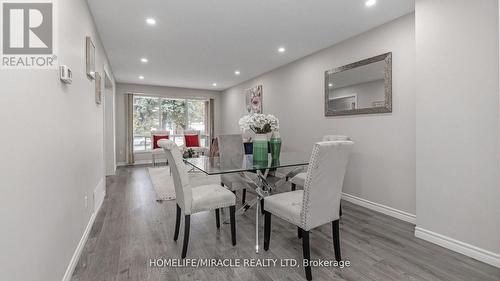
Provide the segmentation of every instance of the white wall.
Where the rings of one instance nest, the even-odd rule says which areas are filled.
[[[353,138],[355,145],[346,177],[344,191],[349,194],[411,214],[415,213],[415,68],[414,14],[410,14],[372,30],[275,70],[222,92],[222,130],[225,134],[238,132],[238,120],[244,113],[244,89],[261,84],[263,85],[263,113],[273,113],[280,119],[281,133],[285,149],[301,151],[310,151],[314,142],[320,140],[325,134],[344,134]],[[393,51],[393,112],[388,114],[360,115],[328,118],[324,116],[324,71],[378,55]]]
[[[500,267],[500,226],[499,133],[499,39],[498,0],[469,1],[465,0],[417,0],[416,5],[417,85],[416,113],[417,191],[417,235],[442,244],[447,241],[440,240],[434,233],[460,241],[452,244],[455,249],[484,260],[489,256],[491,264],[496,258],[496,265]],[[479,256],[481,249],[488,251]]]
[[[126,146],[127,142],[127,119],[126,98],[126,94],[129,93],[147,94],[174,98],[210,98],[214,99],[215,123],[215,128],[214,128],[216,135],[220,130],[221,111],[220,102],[220,92],[214,91],[194,89],[172,87],[154,86],[135,84],[118,83],[116,90],[117,95],[116,98],[116,158],[118,163],[122,164],[127,162],[127,150]],[[143,153],[136,155],[135,159],[136,161],[151,160],[151,153]]]
[[[27,281],[50,280],[61,280],[93,213],[93,191],[103,184],[103,109],[94,102],[94,82],[88,79],[85,73],[85,36],[90,35],[96,46],[96,70],[102,73],[103,68],[111,75],[111,71],[85,0],[58,0],[55,15],[59,21],[59,63],[69,65],[73,72],[73,85],[65,85],[58,79],[58,70],[0,70],[1,103],[0,117],[1,123],[0,154],[2,158],[0,162],[0,280],[20,280]],[[84,196],[88,196],[88,203],[85,207]]]

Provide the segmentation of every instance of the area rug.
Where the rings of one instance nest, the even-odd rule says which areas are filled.
[[[169,167],[149,167],[148,170],[151,181],[154,189],[156,193],[158,202],[170,200],[174,200],[176,198],[173,178],[170,174]],[[199,172],[191,172],[188,173],[191,185],[194,186],[209,184],[220,184],[220,176],[207,176],[206,174]]]

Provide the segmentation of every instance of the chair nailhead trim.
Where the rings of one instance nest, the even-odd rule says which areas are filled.
[[[303,194],[303,198],[301,214],[301,229],[308,229],[307,225],[308,219],[307,217],[309,213],[308,210],[310,203],[310,199],[309,192],[310,186],[312,179],[312,174],[313,169],[318,169],[318,164],[319,150],[320,146],[317,144],[315,144],[312,153],[309,167],[308,168],[305,181]]]

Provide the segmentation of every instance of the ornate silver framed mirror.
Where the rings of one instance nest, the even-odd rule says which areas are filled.
[[[325,116],[335,116],[392,112],[392,53],[391,52],[380,55],[326,71],[325,72]]]

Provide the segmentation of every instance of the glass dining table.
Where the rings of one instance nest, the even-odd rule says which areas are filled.
[[[269,195],[278,187],[286,182],[286,178],[296,173],[309,163],[310,153],[294,152],[281,152],[280,159],[271,159],[270,153],[267,161],[258,162],[254,161],[252,155],[236,155],[229,157],[212,157],[202,156],[198,158],[190,158],[184,159],[185,163],[200,171],[208,175],[217,175],[233,173],[238,173],[254,186],[257,197],[246,203],[235,214],[240,215],[244,213],[255,205],[255,252],[259,253],[259,218],[260,200]],[[277,168],[288,168],[287,173],[281,177],[274,176],[270,177]]]

